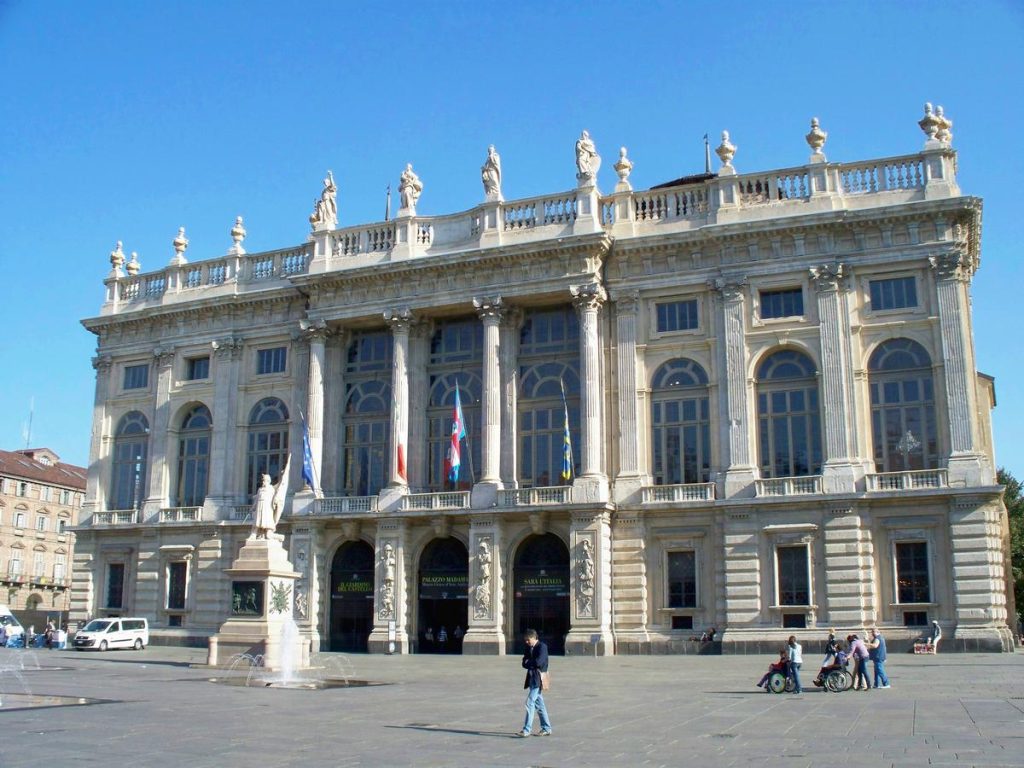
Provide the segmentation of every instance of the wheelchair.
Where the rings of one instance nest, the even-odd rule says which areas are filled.
[[[853,685],[854,679],[852,674],[845,664],[842,668],[830,670],[826,675],[821,686],[825,691],[837,693],[849,690]]]
[[[795,683],[793,679],[781,671],[776,671],[771,673],[766,685],[766,690],[772,693],[779,694],[786,692],[792,693],[795,688]]]

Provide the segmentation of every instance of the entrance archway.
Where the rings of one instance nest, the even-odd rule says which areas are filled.
[[[565,638],[570,628],[569,593],[569,550],[558,536],[549,533],[542,535],[532,535],[523,541],[517,550],[514,563],[514,599],[513,618],[516,635],[510,647],[515,652],[521,650],[521,638],[527,628],[535,629],[552,654],[563,655],[565,650]]]
[[[431,541],[424,550],[420,558],[418,586],[419,605],[418,618],[418,646],[421,653],[462,653],[462,638],[467,627],[468,613],[468,553],[464,544],[457,539],[450,537]]]
[[[375,559],[373,548],[365,542],[355,541],[342,544],[333,557],[330,580],[331,586],[330,625],[330,651],[367,652],[368,640],[373,627],[374,568]]]

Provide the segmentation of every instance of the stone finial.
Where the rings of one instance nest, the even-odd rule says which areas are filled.
[[[722,163],[723,170],[726,169],[733,173],[735,172],[732,164],[732,160],[737,151],[737,147],[730,142],[729,132],[725,129],[722,133],[722,139],[721,144],[717,147],[715,151]]]
[[[121,269],[124,264],[125,260],[122,247],[122,241],[117,241],[115,249],[110,254],[110,261],[112,268],[111,276],[116,277],[120,277],[122,274]]]
[[[139,261],[137,252],[132,251],[130,261],[126,264],[125,269],[129,276],[134,276],[140,271],[141,265]]]
[[[627,147],[621,147],[619,161],[613,166],[619,177],[619,181],[616,185],[615,192],[630,191],[632,187],[628,179],[634,164],[627,156]]]
[[[229,254],[242,255],[246,252],[242,245],[242,241],[246,238],[247,233],[243,225],[243,216],[238,216],[230,232],[234,244],[229,251]]]
[[[953,137],[951,130],[953,124],[951,119],[945,116],[942,105],[936,106],[934,116],[939,122],[935,136],[936,139],[944,144],[951,145]]]
[[[926,103],[924,106],[925,115],[918,123],[920,127],[927,137],[926,142],[935,141],[940,125],[940,120],[933,112],[933,108],[931,103]]]
[[[820,128],[819,118],[815,117],[811,121],[811,125],[810,132],[805,136],[805,140],[812,149],[811,162],[824,162],[826,158],[823,153],[822,149],[827,139],[828,133]]]
[[[177,235],[172,242],[175,251],[175,255],[169,263],[173,266],[178,266],[187,263],[187,261],[184,254],[189,244],[189,242],[185,235],[185,227],[180,227]]]

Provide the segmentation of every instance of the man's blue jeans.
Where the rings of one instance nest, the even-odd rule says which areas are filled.
[[[523,733],[531,733],[532,729],[535,711],[539,714],[541,730],[545,732],[551,732],[551,726],[543,697],[541,688],[530,688],[528,694],[525,704],[526,710],[526,716],[523,728]]]
[[[878,688],[881,686],[887,686],[890,684],[884,668],[885,662],[877,660],[873,660],[874,668],[874,688]]]
[[[802,690],[799,672],[801,665],[802,664],[790,662],[788,666],[790,675],[794,682],[794,693],[801,693]]]

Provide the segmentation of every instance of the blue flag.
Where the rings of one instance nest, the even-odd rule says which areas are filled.
[[[564,382],[560,378],[561,391],[564,413],[563,445],[562,456],[562,466],[561,477],[564,482],[568,483],[572,479],[573,463],[571,437],[567,404],[564,386]]]
[[[302,475],[303,479],[316,494],[317,491],[317,484],[311,449],[308,427],[307,423],[304,417],[302,418],[303,434],[303,452]]]

